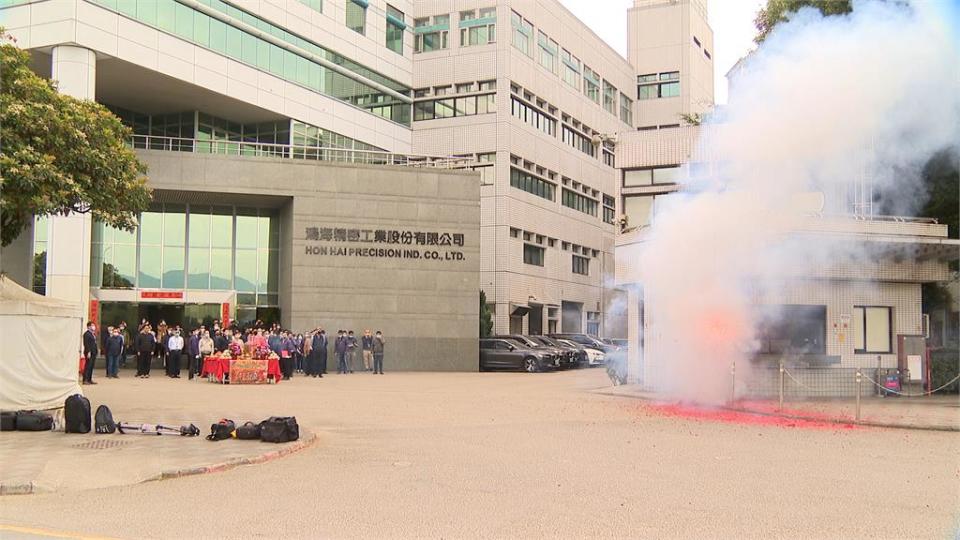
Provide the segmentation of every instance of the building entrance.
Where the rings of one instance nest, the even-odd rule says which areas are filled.
[[[185,329],[192,329],[202,325],[212,327],[213,321],[221,317],[221,304],[180,304],[158,303],[104,302],[100,308],[100,326],[104,328],[108,326],[116,326],[122,321],[126,321],[128,327],[135,329],[145,320],[155,327],[162,320],[169,326],[179,325]]]

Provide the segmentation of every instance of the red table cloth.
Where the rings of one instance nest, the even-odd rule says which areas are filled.
[[[220,382],[224,382],[224,375],[229,375],[230,369],[230,364],[234,359],[211,357],[204,358],[203,370],[202,368],[201,377],[213,377]],[[268,378],[272,378],[273,382],[278,383],[282,378],[282,373],[280,369],[279,360],[271,357],[268,361],[267,374]]]

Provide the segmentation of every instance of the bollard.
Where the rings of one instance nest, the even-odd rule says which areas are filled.
[[[856,423],[859,423],[861,418],[861,397],[862,375],[860,368],[858,366],[856,373],[856,402],[855,419]]]
[[[730,401],[732,404],[735,400],[736,387],[735,374],[735,360],[731,364],[731,396]]]
[[[779,364],[779,406],[778,410],[783,411],[784,389],[784,370],[783,361],[781,357]]]

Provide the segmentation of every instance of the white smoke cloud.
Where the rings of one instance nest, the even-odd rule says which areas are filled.
[[[933,153],[960,140],[960,55],[954,43],[956,36],[928,5],[885,2],[857,2],[851,15],[824,18],[815,9],[803,9],[775,31],[748,60],[744,72],[732,83],[729,102],[716,122],[701,128],[702,154],[711,158],[710,177],[687,182],[680,193],[669,197],[659,207],[648,239],[639,255],[646,305],[647,358],[659,365],[658,387],[679,398],[707,402],[720,402],[730,397],[730,364],[736,360],[739,371],[750,365],[745,361],[755,347],[759,314],[754,301],[781,287],[784,273],[805,273],[840,256],[869,259],[870,253],[850,253],[851,246],[809,241],[789,234],[804,217],[795,204],[800,193],[823,192],[828,213],[853,212],[849,197],[861,178],[868,178],[872,191],[864,200],[887,213],[911,215],[920,201],[917,180],[921,166]]]

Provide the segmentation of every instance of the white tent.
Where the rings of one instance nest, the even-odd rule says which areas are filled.
[[[83,322],[79,304],[34,294],[0,273],[0,367],[0,410],[47,409],[62,407],[66,397],[81,392],[78,382],[79,339]]]

